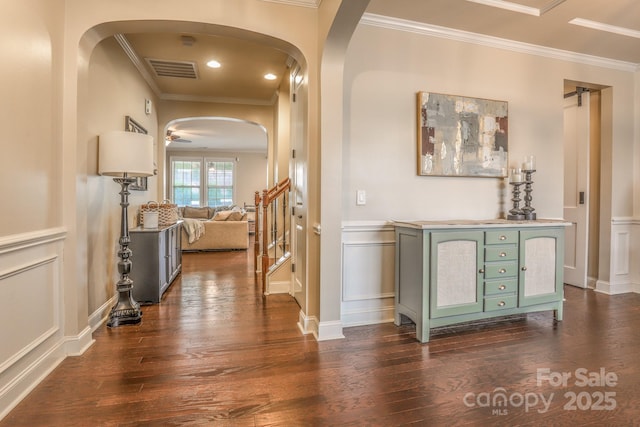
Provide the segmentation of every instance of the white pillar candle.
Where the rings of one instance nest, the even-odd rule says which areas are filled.
[[[511,170],[510,181],[512,183],[521,183],[523,178],[522,176],[521,169],[519,168],[515,168]]]
[[[525,170],[535,170],[536,165],[535,160],[535,156],[531,155],[528,155],[524,157],[523,168]]]

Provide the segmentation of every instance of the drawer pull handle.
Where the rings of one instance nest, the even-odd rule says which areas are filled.
[[[505,290],[506,288],[507,287],[503,284],[499,286],[498,289],[501,290]]]
[[[502,274],[506,273],[506,269],[502,268],[498,271],[501,275]]]
[[[505,306],[505,302],[504,301],[500,301],[497,305],[500,307],[501,307]]]
[[[499,240],[504,241],[502,240],[506,240],[506,236],[505,235],[501,235],[499,238]]]
[[[524,265],[521,269],[522,271],[526,271],[527,269],[526,265],[525,267]]]
[[[485,270],[484,269],[480,269],[479,272],[480,273],[485,273]]]
[[[506,253],[504,252],[502,252],[498,255],[501,257],[505,257],[506,255]]]

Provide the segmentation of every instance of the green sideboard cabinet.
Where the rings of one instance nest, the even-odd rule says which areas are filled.
[[[431,328],[482,319],[538,311],[553,310],[557,320],[562,320],[563,290],[564,229],[569,223],[554,220],[520,221],[491,220],[487,221],[425,221],[395,222],[396,247],[395,324],[400,326],[404,316],[416,324],[416,338],[422,342],[428,342]]]

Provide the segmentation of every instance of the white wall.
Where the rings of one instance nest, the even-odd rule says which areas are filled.
[[[62,14],[58,2],[41,0],[9,5],[3,2],[2,11],[5,18],[0,33],[0,52],[8,64],[0,68],[0,92],[5,103],[0,119],[0,128],[5,132],[0,141],[3,154],[0,158],[0,168],[3,177],[0,181],[0,193],[4,201],[18,197],[10,203],[15,209],[3,209],[0,225],[0,236],[4,236],[52,227],[60,225],[62,211],[57,205],[61,192],[57,179],[60,161],[60,101],[57,97],[60,87],[61,67],[53,55],[61,48],[62,36],[61,28]]]
[[[129,115],[146,129],[154,138],[154,146],[158,146],[157,131],[157,118],[154,111],[150,116],[144,113],[145,98],[153,100],[155,105],[156,98],[115,39],[109,38],[97,45],[92,54],[89,65],[89,104],[87,110],[87,121],[84,127],[86,145],[86,198],[87,235],[88,315],[96,316],[94,323],[107,314],[112,304],[107,303],[115,294],[115,283],[120,279],[117,269],[120,228],[120,186],[109,177],[104,177],[97,174],[98,160],[97,151],[99,133],[111,130],[125,130],[125,116]],[[148,191],[131,191],[129,198],[129,227],[135,227],[138,207],[149,200],[156,200],[158,176],[148,177]]]
[[[81,328],[72,332],[65,329],[65,284],[63,279],[64,247],[69,231],[62,226],[63,206],[61,201],[64,188],[61,183],[62,165],[62,69],[60,58],[63,42],[64,4],[55,0],[33,0],[26,2],[2,2],[3,24],[0,30],[0,52],[6,63],[0,70],[0,88],[5,106],[0,117],[0,126],[4,132],[0,145],[3,154],[0,158],[0,196],[3,202],[0,216],[0,419],[65,357],[83,351],[91,341],[90,330]]]
[[[603,147],[612,157],[615,168],[601,171],[612,184],[601,190],[611,197],[609,217],[626,217],[632,215],[634,150],[634,71],[616,66],[610,68],[475,44],[406,31],[401,28],[382,28],[365,17],[352,38],[345,63],[344,94],[345,107],[342,152],[343,181],[342,186],[343,242],[350,242],[364,223],[383,232],[385,222],[395,219],[484,219],[501,217],[509,209],[510,197],[502,180],[486,178],[433,177],[417,176],[417,129],[416,92],[423,91],[509,101],[509,163],[520,163],[526,153],[537,157],[537,172],[534,176],[533,204],[540,218],[561,218],[563,213],[563,84],[565,79],[595,83],[612,87],[612,136]],[[382,277],[372,281],[368,267],[393,264],[384,254],[387,248],[375,239],[367,239],[370,245],[378,246],[379,257],[371,256],[359,262],[363,270],[358,274],[351,271],[354,264],[353,251],[343,252],[343,281],[342,295],[370,295],[391,287]],[[376,306],[383,300],[373,299],[369,305],[371,323],[385,317]],[[366,206],[356,206],[356,190],[367,190]],[[349,325],[349,307],[355,304],[342,298],[343,321]],[[624,244],[612,242],[615,251],[626,251]],[[628,252],[612,254],[614,259],[625,258]],[[609,238],[612,227],[609,223],[604,237]],[[372,249],[367,249],[368,256],[376,252]]]
[[[521,163],[524,154],[535,154],[537,161],[533,197],[539,218],[562,218],[563,146],[563,83],[565,78],[581,81],[592,81],[615,87],[614,109],[617,119],[614,131],[615,174],[628,176],[632,173],[633,109],[633,73],[602,68],[411,33],[361,25],[352,39],[345,67],[345,131],[343,145],[343,167],[346,172],[343,184],[344,220],[387,220],[397,218],[444,219],[451,218],[497,218],[504,210],[508,195],[501,190],[504,186],[502,179],[425,177],[416,175],[416,92],[424,91],[509,101],[509,163]],[[615,181],[624,187],[614,204],[614,215],[630,215],[631,210],[630,190],[631,184],[628,179],[620,177]],[[367,189],[368,203],[363,207],[355,206],[355,189]]]

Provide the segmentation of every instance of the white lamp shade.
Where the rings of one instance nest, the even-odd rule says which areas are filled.
[[[110,131],[99,135],[99,175],[105,175],[122,177],[125,173],[132,177],[143,177],[153,175],[154,170],[153,159],[153,138],[149,135],[140,133],[123,131]]]

